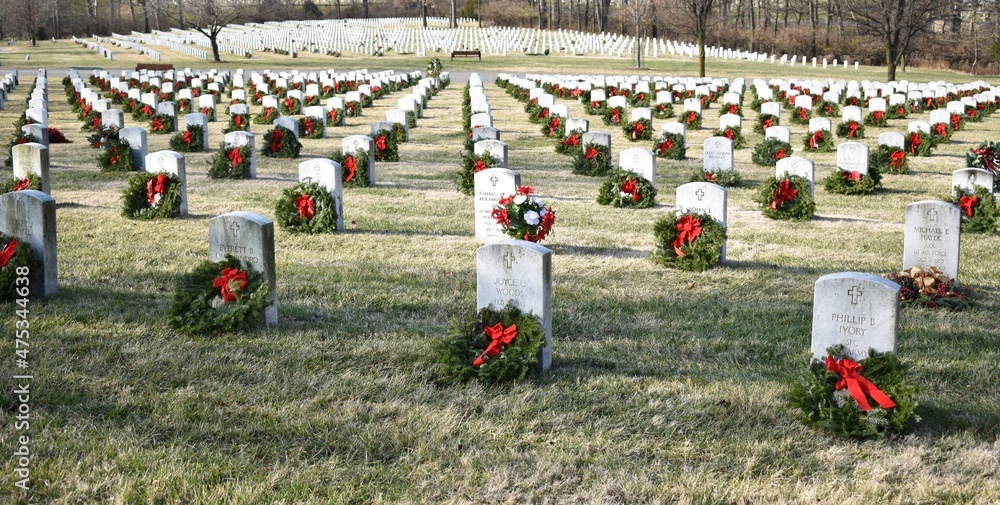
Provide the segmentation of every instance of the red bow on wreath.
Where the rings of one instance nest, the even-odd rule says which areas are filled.
[[[611,115],[612,121],[616,124],[620,123],[621,119],[620,114],[621,116],[621,112],[620,109],[616,108],[614,110],[613,108]]]
[[[234,168],[238,167],[244,160],[241,154],[239,146],[230,150],[228,154],[228,158],[232,164]]]
[[[933,126],[935,127],[935,132],[940,136],[946,136],[947,134],[947,125],[944,123],[937,123]]]
[[[580,142],[578,134],[571,135],[565,140],[560,144],[564,145],[571,146],[575,147],[579,145]]]
[[[304,131],[307,136],[311,136],[313,134],[314,124],[312,120],[308,118],[307,117],[304,121]]]
[[[965,212],[968,217],[972,217],[974,214],[974,209],[979,201],[978,196],[974,195],[963,195],[960,199],[960,208]]]
[[[192,141],[192,132],[188,130],[183,133],[183,142],[186,144],[190,145]]]
[[[281,130],[276,129],[272,131],[271,152],[272,154],[276,153],[282,149],[283,145],[282,141],[283,135]]]
[[[167,176],[163,173],[158,173],[156,176],[148,180],[147,185],[147,197],[148,201],[151,206],[157,204],[157,196],[165,194],[169,180]]]
[[[16,252],[16,248],[19,242],[16,240],[10,240],[6,246],[0,254],[0,269],[5,268]]]
[[[733,140],[735,137],[735,132],[732,128],[727,128],[724,133],[724,136],[728,139]]]
[[[599,156],[599,152],[594,148],[590,147],[588,147],[585,154],[585,159],[587,160],[591,160],[596,158]]]
[[[220,296],[225,304],[228,304],[236,301],[236,292],[245,288],[248,282],[247,277],[247,273],[233,268],[224,268],[221,273],[221,277],[213,279],[213,287],[220,288]],[[234,282],[236,286],[234,290]]]
[[[355,178],[357,167],[357,159],[351,155],[344,159],[343,168],[347,169],[347,174],[345,178],[344,182],[349,182]]]
[[[797,197],[798,191],[792,185],[790,180],[786,179],[779,182],[779,188],[774,193],[772,202],[770,206],[771,209],[776,209],[786,202],[792,201]]]
[[[632,135],[632,140],[637,140],[639,136],[643,134],[645,127],[641,121],[634,122],[634,125]]]
[[[386,137],[383,135],[375,139],[375,145],[377,149],[380,153],[387,149],[387,144]]]
[[[637,182],[635,179],[628,179],[621,184],[620,192],[631,195],[635,202],[639,202],[641,200],[641,196],[638,191]]]
[[[161,119],[159,118],[154,118],[152,124],[152,129],[155,131],[159,131],[164,129],[165,127]]]
[[[809,112],[808,110],[804,108],[800,108],[799,111],[799,116],[801,120],[809,120]]]
[[[295,199],[295,205],[298,210],[300,219],[311,220],[315,215],[315,199],[310,195],[304,194]]]
[[[815,131],[810,138],[809,143],[810,148],[817,149],[824,141],[824,136],[822,131]]]
[[[889,163],[890,167],[897,169],[901,169],[906,156],[905,152],[901,150],[897,150],[890,155],[890,159]]]
[[[690,111],[688,115],[687,122],[688,126],[692,125],[697,121],[698,117],[698,113],[694,112],[695,111]]]
[[[678,232],[678,235],[673,244],[675,253],[680,257],[686,256],[681,249],[685,242],[691,243],[702,234],[702,229],[700,220],[690,215],[684,215],[678,222],[675,227]]]
[[[784,158],[788,156],[787,151],[787,149],[783,148],[781,148],[775,152],[774,157],[775,160],[779,160]]]
[[[552,136],[557,132],[561,125],[561,123],[558,117],[555,117],[551,120],[549,132],[548,136]]]
[[[25,178],[20,180],[19,180],[17,184],[13,187],[11,191],[20,191],[26,189],[27,189],[30,184],[30,180],[29,178]]]
[[[514,342],[517,334],[517,329],[516,325],[512,325],[505,329],[500,322],[493,326],[484,328],[484,333],[491,338],[491,342],[487,347],[474,361],[473,366],[477,368],[490,359],[500,354],[506,347]]]
[[[857,171],[843,171],[842,174],[846,181],[859,182],[863,179],[863,174]]]
[[[890,398],[870,381],[859,373],[863,367],[853,360],[846,358],[836,361],[832,356],[828,356],[826,362],[827,370],[843,377],[835,386],[836,390],[847,388],[852,397],[856,400],[861,410],[867,412],[872,409],[866,397],[871,396],[884,410],[897,406]]]
[[[664,154],[669,150],[673,149],[674,145],[671,138],[667,138],[664,142],[660,143],[658,147],[660,154]]]
[[[241,127],[243,126],[243,117],[240,115],[235,115],[234,118],[234,122],[236,126]]]
[[[474,165],[474,173],[477,173],[488,168],[487,164],[482,160],[477,160]]]
[[[848,126],[848,136],[852,138],[855,137],[856,134],[859,128],[859,124],[855,121],[851,121]]]
[[[915,154],[918,147],[922,142],[919,136],[919,132],[913,132],[910,139],[911,141],[911,146],[910,151]]]
[[[762,125],[764,130],[773,127],[773,119],[771,118],[765,118]]]
[[[880,121],[884,116],[885,112],[883,111],[874,111],[873,114],[873,120],[876,122]]]

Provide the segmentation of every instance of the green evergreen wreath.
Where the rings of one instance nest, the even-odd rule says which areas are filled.
[[[881,173],[905,174],[908,170],[908,158],[906,151],[897,147],[880,144],[877,148],[871,150],[869,154],[869,166],[870,170],[876,170]]]
[[[215,122],[216,118],[215,108],[206,106],[200,108],[199,112],[203,114],[207,117],[207,122]]]
[[[298,128],[300,138],[308,138],[315,139],[324,137],[325,131],[324,123],[322,118],[314,116],[307,116],[298,120]]]
[[[602,120],[605,125],[610,126],[620,126],[624,120],[625,109],[619,106],[612,108],[605,108],[602,114]]]
[[[652,106],[652,114],[654,118],[661,119],[666,119],[674,116],[674,111],[672,103],[660,103]]]
[[[175,289],[174,298],[169,320],[172,327],[184,333],[199,334],[215,334],[249,329],[263,323],[264,309],[271,303],[266,300],[269,289],[261,273],[254,271],[233,256],[228,255],[220,262],[205,261],[196,267],[193,272],[178,279]],[[235,269],[246,273],[247,283],[242,289],[232,289],[236,300],[226,304],[221,297],[220,288],[215,286],[216,279],[222,279],[222,271],[229,268]]]
[[[680,160],[686,159],[686,148],[684,136],[678,133],[668,132],[661,132],[660,140],[654,146],[654,151],[658,157],[667,159]]]
[[[834,145],[833,136],[829,130],[817,130],[804,138],[804,150],[808,152],[832,152]]]
[[[752,162],[757,165],[764,166],[775,166],[778,160],[791,156],[793,151],[789,143],[780,140],[776,138],[770,138],[755,146],[752,156]]]
[[[823,100],[817,107],[818,114],[822,117],[839,117],[840,113],[839,103]]]
[[[302,105],[300,100],[296,98],[290,97],[286,97],[280,101],[280,109],[282,115],[297,115],[301,113]]]
[[[844,171],[837,168],[824,179],[824,187],[827,192],[835,194],[848,195],[868,195],[874,192],[876,189],[881,187],[881,176],[877,169],[869,166],[869,171],[866,175],[855,172]]]
[[[724,137],[729,139],[732,141],[734,149],[741,149],[746,147],[746,141],[741,132],[741,128],[731,126],[714,131],[711,135],[713,137]]]
[[[136,103],[135,107],[133,108],[132,115],[133,120],[140,122],[144,122],[153,118],[156,114],[155,108],[145,103]]]
[[[920,157],[930,157],[935,146],[935,142],[926,132],[920,131],[909,132],[905,140],[906,151],[908,154]]]
[[[414,128],[417,126],[416,121],[416,114],[411,110],[407,110],[406,112],[407,118],[408,128]]]
[[[641,92],[636,93],[631,93],[627,96],[627,100],[630,106],[634,108],[638,108],[649,107],[650,103],[650,97],[649,93]]]
[[[42,180],[37,174],[28,174],[26,178],[22,179],[18,178],[12,178],[0,183],[0,194],[3,194],[15,191],[28,190],[36,190],[40,191],[42,188]]]
[[[347,101],[345,104],[346,109],[345,112],[346,117],[358,117],[362,115],[362,107],[360,101]]]
[[[566,131],[566,118],[552,115],[543,122],[541,127],[540,132],[547,137],[559,139],[563,139]]]
[[[295,133],[288,129],[282,126],[276,126],[272,129],[267,131],[264,135],[264,145],[260,152],[265,156],[279,158],[294,158],[298,157],[302,146],[296,137]]]
[[[737,103],[724,103],[720,108],[718,114],[720,117],[727,114],[732,114],[736,115],[743,116],[742,111],[742,107]]]
[[[790,117],[790,121],[792,124],[803,125],[808,125],[812,116],[810,108],[800,107],[796,107],[792,112]]]
[[[210,168],[208,174],[211,179],[246,179],[250,177],[250,172],[252,161],[253,150],[249,144],[241,146],[232,144],[222,143],[218,150],[213,156]]]
[[[759,114],[754,122],[754,132],[763,135],[766,129],[774,126],[778,126],[780,122],[779,117],[771,114]]]
[[[98,164],[102,172],[131,172],[133,168],[132,149],[129,143],[125,141],[117,139],[106,140],[98,155]]]
[[[261,112],[253,117],[252,121],[254,124],[267,125],[273,124],[274,120],[281,116],[277,108],[271,107],[264,107]]]
[[[436,382],[441,385],[451,385],[476,380],[485,384],[496,384],[523,380],[541,374],[538,356],[545,344],[545,334],[536,317],[532,313],[525,314],[510,304],[497,312],[489,308],[481,309],[476,315],[454,320],[449,331],[437,346],[434,359]],[[481,366],[475,368],[473,364],[493,341],[486,333],[486,328],[494,328],[498,323],[504,330],[516,325],[516,338],[496,356],[483,362]]]
[[[656,189],[647,179],[635,173],[617,167],[612,170],[599,189],[596,202],[601,205],[608,205],[616,207],[647,208],[655,204]]]
[[[582,137],[584,133],[581,129],[576,129],[567,133],[564,139],[559,142],[555,145],[555,152],[568,155],[574,155],[582,150]]]
[[[185,130],[172,136],[169,143],[171,149],[177,152],[199,152],[203,150],[203,137],[204,133],[202,129],[199,125],[188,125]]]
[[[291,188],[285,189],[276,204],[275,213],[277,223],[282,227],[294,233],[303,233],[310,234],[335,232],[338,218],[334,199],[326,188],[318,183],[307,180]],[[299,206],[300,199],[305,202],[311,197],[311,209],[308,203],[304,203],[301,210]]]
[[[966,105],[964,115],[964,120],[968,122],[973,122],[977,123],[981,122],[984,116],[981,114],[979,109],[975,106],[970,105]]]
[[[996,230],[999,212],[994,194],[989,190],[981,186],[976,186],[974,191],[968,191],[956,186],[953,190],[952,197],[943,200],[958,206],[961,210],[961,233],[968,233],[992,234]]]
[[[865,134],[864,125],[857,121],[851,120],[849,121],[843,121],[838,124],[836,131],[837,136],[841,138],[846,138],[857,139],[864,138]]]
[[[949,142],[955,130],[949,123],[936,123],[931,125],[930,137],[934,146]]]
[[[815,202],[810,192],[809,181],[801,176],[790,175],[782,178],[770,177],[766,180],[756,196],[753,200],[760,205],[763,215],[769,218],[779,220],[797,220],[802,221],[810,219],[815,211]],[[794,189],[794,195],[790,194]]]
[[[895,105],[890,105],[887,111],[888,119],[905,119],[908,115],[907,108],[905,104],[899,104]]]
[[[341,165],[342,169],[342,183],[344,187],[369,187],[368,160],[368,155],[363,149],[358,149],[349,153],[341,151],[335,151],[329,158]]]
[[[727,170],[718,169],[709,171],[701,170],[697,170],[690,179],[690,182],[710,182],[725,187],[739,187],[742,183],[741,176],[734,170]]]
[[[723,247],[726,239],[726,228],[707,213],[675,213],[657,220],[654,226],[654,249],[652,253],[652,260],[664,266],[700,272],[708,269],[720,261]],[[692,241],[681,237],[682,232],[678,228],[695,220],[700,224],[700,231]]]
[[[788,399],[792,407],[802,410],[803,414],[802,420],[805,424],[829,430],[839,436],[864,439],[879,438],[903,432],[913,420],[919,421],[919,417],[915,416],[916,395],[921,389],[907,378],[908,366],[904,365],[894,353],[880,353],[869,348],[868,357],[857,362],[862,366],[860,374],[892,399],[896,406],[885,410],[876,404],[870,412],[862,411],[856,400],[846,392],[837,392],[837,385],[843,379],[839,374],[829,371],[825,362],[812,360],[807,374],[797,379],[788,394]],[[836,346],[826,350],[835,362],[844,358],[844,347]]]
[[[607,174],[611,168],[611,159],[610,148],[601,144],[592,143],[588,143],[574,156],[573,173],[578,175],[599,176],[603,176]]]
[[[457,189],[464,194],[471,196],[474,194],[474,175],[478,172],[490,168],[495,168],[500,166],[500,159],[492,155],[490,151],[485,151],[481,154],[477,155],[470,151],[463,153],[462,168],[456,175],[455,182]]]
[[[340,126],[344,125],[345,118],[343,110],[339,109],[330,109],[327,113],[327,126],[329,127]]]
[[[698,112],[692,111],[684,111],[681,116],[685,125],[688,130],[697,130],[701,128],[702,122],[702,114]]]
[[[373,137],[375,148],[375,162],[399,162],[397,137],[393,131],[382,131]]]
[[[626,139],[632,142],[647,141],[652,140],[653,136],[652,120],[641,118],[634,121],[627,121],[622,127]]]
[[[876,127],[883,128],[888,126],[888,114],[884,111],[872,111],[865,116],[863,120],[864,125]]]
[[[169,134],[173,132],[174,124],[174,118],[166,114],[155,114],[150,121],[150,133],[155,134]]]
[[[30,297],[30,284],[38,284],[42,267],[40,260],[35,256],[28,243],[16,240],[0,232],[0,304]],[[28,283],[18,284],[17,279],[27,277]],[[15,241],[14,246],[10,244]]]
[[[123,208],[122,215],[131,219],[154,220],[152,219],[175,218],[180,216],[182,182],[176,175],[163,173],[139,172],[130,177],[128,186],[123,194]],[[166,190],[157,204],[151,204],[148,195],[149,184],[155,184],[161,175],[166,180]]]
[[[223,133],[228,133],[236,131],[250,131],[250,114],[230,114],[227,126],[223,129]]]

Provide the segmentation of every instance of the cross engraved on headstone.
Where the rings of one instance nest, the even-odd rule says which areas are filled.
[[[356,149],[359,145],[359,141],[358,140],[354,140],[354,146]]]
[[[639,154],[638,153],[634,153],[636,154],[633,154],[633,161],[635,161],[637,162],[639,158]]]
[[[160,170],[165,169],[165,160],[163,156],[162,155],[158,157],[158,162]]]
[[[503,258],[506,268],[511,269],[515,260],[515,255],[511,252],[509,251],[504,254]]]
[[[705,191],[704,193],[703,189],[698,189],[695,193],[696,196],[698,201],[702,201],[704,196],[705,196]]]
[[[791,165],[791,167],[793,170],[797,170],[798,166],[797,162],[793,162]]]
[[[238,235],[240,228],[239,224],[235,222],[233,222],[230,227],[234,236],[234,237]]]
[[[977,176],[977,174],[973,173],[972,172],[969,176],[969,184],[972,186],[974,186],[976,182]]]
[[[851,301],[854,306],[858,303],[858,299],[862,296],[863,292],[860,286],[855,285],[847,292],[851,297]]]
[[[931,222],[936,222],[938,214],[937,210],[932,209],[927,212],[928,220]]]
[[[715,143],[715,147],[718,148],[720,147],[721,143],[720,141],[716,141]]]
[[[320,165],[315,165],[314,164],[313,169],[314,174],[318,175],[320,173],[321,169]]]
[[[496,187],[499,180],[497,176],[495,175],[493,175],[490,179],[491,182],[493,187]]]

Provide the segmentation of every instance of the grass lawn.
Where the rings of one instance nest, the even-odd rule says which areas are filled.
[[[32,494],[17,494],[11,469],[0,475],[0,501],[7,503],[564,503],[997,503],[1000,499],[1000,328],[1000,268],[993,256],[1000,247],[997,234],[962,237],[960,283],[974,290],[976,307],[963,312],[901,310],[898,352],[924,390],[919,396],[921,422],[907,435],[883,441],[847,441],[803,426],[784,399],[792,379],[809,361],[813,282],[823,275],[844,270],[884,274],[901,268],[904,208],[913,201],[944,198],[967,150],[1000,135],[1000,114],[969,126],[928,158],[911,158],[909,175],[884,175],[884,190],[870,197],[831,196],[816,184],[817,216],[804,223],[775,222],[763,217],[751,198],[773,170],[750,164],[751,148],[763,139],[752,131],[748,92],[743,106],[748,147],[735,154],[745,187],[729,190],[728,265],[699,274],[665,269],[650,261],[653,222],[672,210],[674,190],[701,167],[702,142],[718,124],[716,107],[705,111],[705,128],[688,133],[688,161],[658,161],[658,205],[648,210],[610,209],[594,203],[601,179],[572,175],[570,158],[556,154],[517,102],[489,81],[485,86],[502,139],[510,145],[510,164],[558,213],[554,236],[544,244],[553,250],[553,370],[537,381],[496,388],[434,386],[431,351],[453,318],[475,308],[474,201],[454,188],[464,136],[460,122],[463,81],[434,96],[396,163],[378,163],[376,188],[344,190],[345,233],[302,237],[275,229],[280,323],[277,328],[213,337],[179,335],[164,325],[175,278],[208,257],[207,218],[239,209],[273,217],[276,198],[296,180],[298,161],[330,155],[346,135],[365,134],[404,93],[396,92],[320,140],[304,139],[301,160],[258,159],[258,179],[232,182],[206,178],[212,152],[186,155],[190,217],[174,221],[138,222],[120,217],[126,174],[102,174],[56,78],[49,78],[49,120],[75,143],[51,146],[52,193],[57,202],[60,293],[49,300],[30,302]],[[520,56],[445,63],[445,70],[483,69],[563,73],[630,73],[627,60]],[[218,67],[422,69],[428,58],[393,56],[375,59],[265,56]],[[14,467],[15,428],[13,305],[0,305],[8,337],[0,341],[3,416],[0,448]],[[133,67],[139,56],[108,61],[65,41],[33,49],[29,68]],[[712,76],[882,78],[881,69],[834,71],[709,61]],[[0,138],[7,139],[31,89],[33,72],[26,72],[0,117]],[[576,102],[569,103],[571,116],[591,119],[591,130],[612,132],[614,154],[633,146],[619,129],[607,129]],[[691,75],[693,62],[650,61],[652,74]],[[971,76],[911,70],[906,79],[972,81]],[[24,64],[24,43],[0,54],[1,70]],[[834,169],[835,153],[813,155],[818,180]],[[870,146],[881,131],[905,131],[905,120],[894,120],[889,129],[866,128]],[[164,52],[166,61],[201,69],[209,64]],[[168,136],[150,135],[150,152],[168,148]],[[808,128],[791,124],[796,154]],[[209,126],[213,147],[222,139],[223,121]]]

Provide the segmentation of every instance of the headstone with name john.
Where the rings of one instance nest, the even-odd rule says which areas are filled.
[[[317,158],[299,163],[298,176],[300,182],[312,181],[324,187],[330,194],[334,202],[334,209],[337,216],[336,231],[344,231],[342,176],[342,169],[341,165],[328,159]]]
[[[729,139],[725,137],[710,137],[704,141],[703,146],[704,159],[703,160],[703,171],[708,172],[719,170],[726,171],[730,171],[734,170],[733,142]]]
[[[186,180],[185,159],[183,155],[173,151],[166,150],[151,153],[146,156],[145,165],[145,171],[152,173],[164,173],[177,176],[181,183],[181,192],[180,217],[187,216],[187,187]]]
[[[906,207],[905,220],[903,266],[904,270],[916,266],[923,268],[934,267],[958,283],[960,244],[961,211],[958,206],[946,202],[926,200],[912,203]]]
[[[47,194],[51,194],[49,175],[49,170],[50,166],[49,161],[50,152],[48,147],[38,143],[30,142],[24,144],[16,145],[11,148],[12,157],[13,173],[14,177],[21,179],[27,178],[30,175],[37,175],[41,180],[41,191]]]
[[[56,200],[44,192],[32,190],[23,190],[0,195],[0,232],[14,239],[28,244],[42,266],[41,281],[30,284],[30,292],[32,296],[48,297],[58,293],[57,243],[56,232]]]
[[[823,276],[815,282],[811,351],[816,360],[826,359],[828,347],[843,344],[846,356],[856,361],[866,358],[870,348],[880,352],[895,352],[898,328],[900,286],[892,281],[868,273],[842,272]]]
[[[684,213],[705,213],[710,215],[725,228],[727,222],[727,205],[728,199],[726,187],[706,182],[690,182],[677,187],[675,193],[677,211]],[[726,246],[724,241],[722,248],[720,263],[726,263]]]
[[[261,273],[268,288],[268,293],[264,300],[270,304],[265,308],[264,323],[270,326],[277,325],[277,307],[274,238],[274,226],[272,221],[258,214],[247,212],[232,212],[209,219],[209,242],[211,261],[220,261],[228,254],[240,260],[250,269]]]
[[[499,199],[506,195],[515,195],[517,187],[521,185],[519,173],[504,168],[493,168],[483,170],[474,174],[474,200],[475,230],[477,242],[485,244],[509,238],[502,231],[500,226],[492,216],[492,212]]]
[[[477,309],[490,308],[494,310],[501,310],[510,302],[525,314],[530,313],[537,317],[541,326],[545,333],[545,344],[539,354],[539,366],[544,371],[551,367],[552,354],[552,251],[536,243],[518,240],[504,240],[479,247],[477,251]]]

